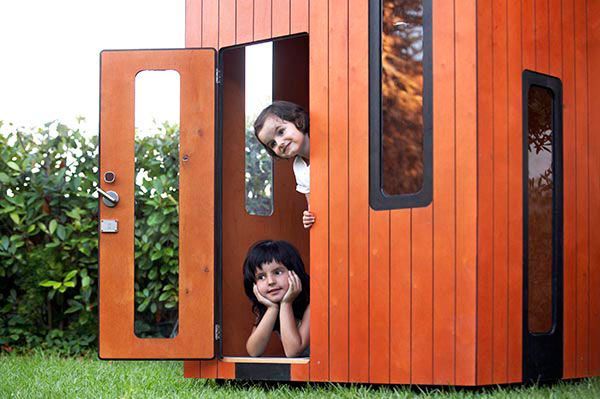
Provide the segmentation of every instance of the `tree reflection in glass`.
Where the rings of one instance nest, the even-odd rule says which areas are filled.
[[[411,194],[419,191],[423,185],[423,133],[424,129],[423,116],[423,0],[383,0],[382,57],[382,124],[383,191],[389,195]]]
[[[528,95],[528,199],[528,328],[531,333],[546,333],[550,331],[552,326],[552,264],[553,256],[552,237],[553,215],[553,158],[552,147],[553,141],[552,118],[553,95],[551,91],[545,88],[537,86],[531,86]]]

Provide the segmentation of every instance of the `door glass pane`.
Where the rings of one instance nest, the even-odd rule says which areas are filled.
[[[553,114],[553,95],[551,90],[537,86],[531,86],[528,95],[528,189],[527,193],[528,209],[528,282],[528,330],[533,333],[545,333],[550,331],[553,323],[552,314],[552,276],[553,254],[553,193],[554,187],[553,164],[553,128],[552,124]]]
[[[179,239],[179,141],[180,77],[177,71],[142,71],[135,78],[135,227],[135,334],[139,337],[173,337],[177,334],[179,259],[178,255]]]
[[[272,159],[263,146],[259,143],[254,134],[253,123],[263,109],[272,103],[273,57],[273,42],[262,43],[245,47],[245,56],[246,60],[245,67],[245,206],[248,213],[253,215],[270,216],[273,212],[273,168]]]
[[[420,191],[423,185],[424,158],[423,149],[423,135],[424,131],[423,110],[423,0],[383,0],[382,63],[382,177],[383,191],[388,195],[414,194]]]

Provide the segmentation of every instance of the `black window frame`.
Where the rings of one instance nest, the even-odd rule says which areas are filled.
[[[523,381],[531,381],[552,380],[562,378],[563,354],[563,229],[563,140],[563,107],[562,84],[560,78],[525,69],[522,73],[522,92],[523,138],[522,149],[523,163],[522,167],[523,191],[523,297],[522,305],[523,315],[522,321],[523,341]],[[553,94],[552,113],[552,133],[553,137],[552,148],[553,183],[552,260],[552,325],[549,331],[541,333],[530,331],[528,321],[528,263],[529,248],[528,241],[528,181],[529,175],[528,158],[528,138],[529,116],[528,110],[529,90],[533,85],[549,90]]]
[[[388,195],[383,190],[382,122],[382,97],[381,93],[382,71],[381,62],[382,52],[381,48],[382,30],[382,0],[370,0],[369,5],[369,202],[371,207],[376,210],[386,210],[403,208],[426,207],[432,202],[433,186],[433,80],[432,67],[433,63],[432,42],[432,0],[423,0],[423,145],[423,186],[419,192],[408,194]]]

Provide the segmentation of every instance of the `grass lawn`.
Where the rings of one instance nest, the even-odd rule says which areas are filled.
[[[112,362],[89,359],[66,359],[43,353],[39,353],[28,356],[0,355],[0,398],[183,398],[210,397],[291,398],[295,399],[333,397],[338,398],[365,397],[386,398],[472,398],[476,397],[495,398],[600,398],[600,377],[568,383],[561,382],[552,386],[500,387],[475,390],[447,388],[442,389],[430,388],[421,390],[404,386],[397,387],[342,386],[334,384],[324,384],[313,386],[270,385],[266,387],[247,383],[217,385],[214,381],[208,381],[183,378],[182,362],[138,362],[130,361]]]

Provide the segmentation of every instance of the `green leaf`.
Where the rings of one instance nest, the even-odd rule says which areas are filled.
[[[10,182],[10,179],[8,175],[2,172],[0,172],[0,182],[6,184]]]
[[[163,301],[170,297],[170,292],[166,291],[168,292],[163,292],[159,297],[159,301]]]
[[[56,230],[58,226],[58,222],[55,220],[51,220],[49,224],[49,229],[48,229],[50,234],[53,235]]]
[[[45,287],[51,287],[54,289],[60,288],[59,287],[63,284],[60,282],[50,280],[46,280],[39,283],[40,286]]]
[[[19,215],[15,212],[11,212],[13,213],[10,213],[10,217],[16,225],[19,225],[20,223],[20,219]]]
[[[73,279],[76,275],[78,271],[79,270],[71,270],[64,278],[64,280],[65,282]]]
[[[90,277],[86,276],[83,276],[81,280],[82,287],[88,287],[90,285],[90,281],[91,281]]]
[[[58,225],[56,232],[59,239],[64,241],[66,236],[65,227],[62,225]]]
[[[7,162],[7,164],[10,168],[16,171],[21,171],[21,167],[20,169],[19,165],[12,161]]]
[[[0,246],[6,251],[8,249],[10,242],[8,237],[4,235],[0,241]]]
[[[75,287],[75,282],[73,281],[67,281],[62,284],[63,287]],[[63,292],[65,291],[60,291]]]

